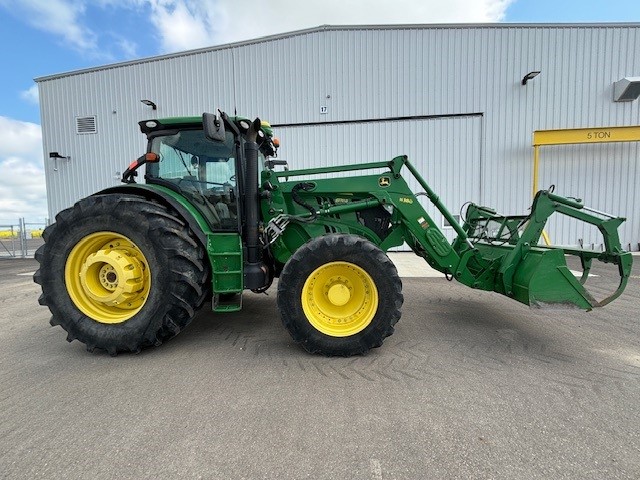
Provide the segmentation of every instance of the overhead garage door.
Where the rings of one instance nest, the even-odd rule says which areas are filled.
[[[276,135],[281,139],[279,158],[287,160],[291,169],[308,168],[389,160],[396,156],[405,154],[421,173],[429,185],[441,198],[452,214],[458,216],[461,206],[468,200],[480,203],[482,115],[474,115],[357,122],[276,127]],[[419,199],[429,214],[441,227],[449,240],[453,240],[455,233],[451,227],[445,225],[442,215],[431,205],[426,197],[420,195]],[[403,173],[413,191],[417,193],[423,190],[405,169]]]

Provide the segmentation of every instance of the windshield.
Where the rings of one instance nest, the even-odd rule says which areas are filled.
[[[184,130],[171,135],[163,135],[154,137],[151,144],[151,151],[159,155],[161,161],[148,172],[158,177],[169,180],[177,180],[181,179],[198,180],[215,184],[227,184],[235,174],[235,150],[233,134],[228,133],[225,142],[214,142],[205,138],[202,130]],[[231,183],[236,183],[234,178]]]
[[[208,220],[213,228],[225,230],[237,230],[238,224],[237,216],[238,212],[237,204],[235,146],[234,135],[227,131],[225,142],[214,142],[206,139],[202,130],[182,130],[172,134],[155,136],[151,141],[151,151],[159,154],[160,162],[147,165],[147,176],[151,178],[159,178],[172,183],[195,205]]]

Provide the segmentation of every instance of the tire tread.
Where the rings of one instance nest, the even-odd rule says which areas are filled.
[[[394,328],[401,316],[401,308],[403,303],[402,284],[394,264],[384,252],[373,243],[357,235],[339,234],[329,234],[310,240],[294,252],[283,269],[278,286],[278,305],[282,321],[294,341],[310,353],[328,356],[345,356],[360,355],[381,346],[386,338],[394,332]],[[378,312],[374,318],[375,326],[371,325],[361,333],[337,339],[312,330],[300,306],[301,302],[297,297],[306,278],[299,273],[311,269],[310,265],[320,265],[338,259],[333,252],[347,252],[356,258],[362,255],[370,260],[382,274],[379,278],[387,278],[387,285],[390,291],[386,292],[384,311],[379,313],[383,318],[376,319]],[[387,297],[394,298],[390,304]],[[348,257],[339,260],[349,261]]]
[[[62,326],[67,332],[69,341],[77,339],[86,344],[88,351],[99,347],[113,356],[122,351],[138,352],[144,348],[162,343],[182,331],[192,320],[196,311],[203,303],[209,290],[209,271],[204,249],[186,223],[177,213],[162,205],[139,196],[107,194],[91,196],[81,200],[72,207],[61,212],[56,217],[56,223],[47,227],[43,233],[45,243],[35,254],[40,267],[34,275],[34,281],[42,286],[41,304],[48,306],[52,313],[51,324]],[[142,334],[133,331],[128,338],[126,332],[116,338],[108,332],[110,326],[95,322],[76,310],[75,314],[70,314],[68,306],[64,307],[59,295],[53,295],[55,282],[64,282],[51,266],[53,258],[62,254],[59,250],[78,222],[92,215],[97,225],[103,218],[117,218],[120,222],[129,223],[147,232],[145,238],[162,250],[158,257],[167,259],[169,265],[163,265],[157,275],[167,276],[171,293],[161,301],[167,302],[160,322],[151,320]],[[78,328],[82,322],[92,322],[92,328]],[[96,231],[104,230],[98,225]]]

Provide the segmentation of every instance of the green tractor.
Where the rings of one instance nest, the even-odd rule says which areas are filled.
[[[405,242],[417,255],[446,276],[472,288],[494,291],[531,306],[564,305],[590,310],[619,297],[626,285],[632,265],[631,254],[622,250],[617,231],[624,219],[588,209],[577,199],[560,197],[549,191],[538,191],[528,216],[503,216],[488,208],[470,204],[461,226],[404,155],[382,162],[289,171],[285,161],[275,159],[278,143],[268,123],[220,113],[139,122],[148,139],[148,151],[125,170],[122,186],[107,189],[83,199],[57,215],[56,222],[44,231],[45,244],[35,254],[40,266],[33,279],[43,288],[40,303],[51,309],[51,325],[61,325],[68,333],[67,340],[80,339],[90,352],[99,347],[113,355],[160,344],[185,328],[203,304],[210,300],[214,313],[241,310],[243,291],[265,292],[278,277],[277,302],[282,321],[294,340],[311,353],[346,356],[361,354],[381,345],[400,317],[403,298],[399,274],[385,252]],[[604,238],[604,252],[549,247],[538,244],[548,217],[557,212],[597,226]],[[584,287],[593,259],[617,265],[621,281],[613,294],[602,301],[595,300]],[[413,175],[430,201],[456,231],[458,237],[450,244],[405,182],[401,170]],[[567,267],[566,255],[578,256],[585,273],[577,279]],[[134,182],[140,166],[145,165],[144,184]]]

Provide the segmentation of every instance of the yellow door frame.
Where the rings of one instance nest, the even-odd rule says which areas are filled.
[[[538,192],[539,169],[539,147],[543,146],[554,145],[597,143],[624,142],[640,141],[640,126],[624,126],[622,127],[604,127],[572,129],[544,130],[537,130],[533,132],[534,163],[533,168],[533,196]]]
[[[533,147],[534,151],[533,160],[533,195],[534,197],[538,190],[539,174],[539,160],[540,156],[539,149],[541,146],[596,143],[627,142],[640,141],[640,126],[623,126],[621,127],[603,127],[571,129],[543,130],[537,130],[533,132]],[[547,234],[543,231],[542,235],[547,246],[551,243]]]

